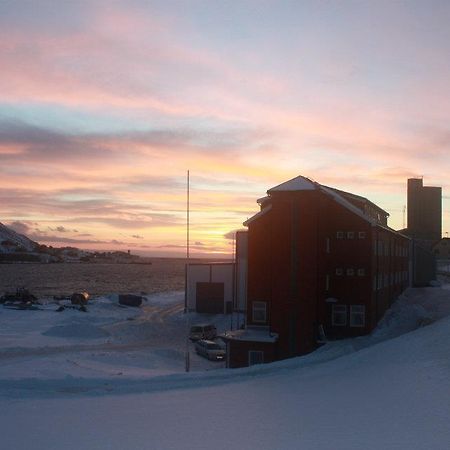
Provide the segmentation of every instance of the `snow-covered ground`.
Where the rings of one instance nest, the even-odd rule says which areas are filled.
[[[184,337],[188,326],[181,293],[151,295],[143,309],[120,308],[113,297],[99,299],[90,306],[88,314],[73,310],[55,313],[55,305],[47,305],[40,311],[24,311],[0,310],[0,444],[2,449],[112,449],[329,449],[450,449],[450,290],[446,287],[410,289],[397,301],[371,336],[329,343],[308,356],[245,369],[226,370],[218,363],[206,361],[191,352],[192,372],[184,373]],[[222,330],[228,325],[229,318],[211,317]],[[192,324],[204,318],[189,314]]]

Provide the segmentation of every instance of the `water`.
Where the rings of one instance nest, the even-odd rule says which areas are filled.
[[[112,293],[139,293],[146,294],[184,289],[185,265],[186,259],[154,258],[151,265],[135,264],[60,263],[54,264],[0,264],[0,296],[6,291],[14,291],[19,287],[25,287],[37,296],[69,295],[75,292],[86,291],[91,295],[106,295]]]

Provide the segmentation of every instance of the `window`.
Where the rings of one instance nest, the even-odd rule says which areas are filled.
[[[379,240],[377,242],[377,255],[382,256],[383,254],[383,242]]]
[[[249,366],[260,364],[264,363],[264,352],[262,351],[258,351],[250,350],[248,353],[248,362]]]
[[[379,273],[377,276],[377,289],[381,289],[383,286],[383,275]]]
[[[332,307],[332,326],[346,326],[347,324],[347,306],[345,305],[339,305],[333,304]]]
[[[362,231],[361,230],[358,234],[358,238],[361,239],[365,239],[366,237],[366,232]]]
[[[357,275],[360,276],[365,276],[365,269],[363,268],[359,268],[357,271]]]
[[[346,275],[349,276],[354,276],[354,269],[352,268],[347,268],[346,271]]]
[[[350,308],[350,326],[353,327],[364,327],[365,325],[365,306],[363,305],[351,305]]]
[[[343,274],[343,269],[341,268],[336,268],[336,272],[335,272],[337,276],[342,276]]]
[[[347,238],[350,239],[354,239],[354,233],[353,231],[349,231],[348,233],[347,231]]]
[[[264,323],[266,322],[266,302],[255,301],[252,305],[252,316],[253,322],[257,322]]]
[[[344,232],[342,231],[337,231],[336,236],[337,239],[343,239],[344,237]]]

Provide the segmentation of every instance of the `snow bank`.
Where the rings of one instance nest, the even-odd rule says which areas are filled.
[[[190,374],[181,373],[134,380],[117,374],[115,379],[66,376],[60,379],[2,380],[0,407],[7,412],[0,424],[3,447],[17,450],[96,449],[122,450],[161,449],[193,449],[324,450],[376,450],[385,449],[408,450],[442,450],[449,447],[450,439],[450,345],[450,317],[448,313],[449,291],[444,289],[409,290],[403,299],[394,306],[373,335],[366,338],[333,343],[308,356],[246,369],[220,370]],[[161,351],[160,357],[170,359],[174,355]],[[400,331],[417,327],[412,331],[400,335]],[[348,354],[338,357],[345,348]]]

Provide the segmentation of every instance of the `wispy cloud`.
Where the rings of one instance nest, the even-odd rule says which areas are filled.
[[[193,2],[180,9],[172,3],[151,3],[133,0],[125,4],[95,0],[60,4],[43,0],[37,9],[33,2],[0,2],[0,215],[3,220],[30,224],[54,238],[85,239],[87,245],[139,245],[152,250],[168,242],[167,252],[183,247],[186,201],[186,169],[191,170],[191,202],[193,242],[199,242],[198,251],[229,251],[229,234],[258,209],[255,202],[268,188],[301,173],[321,182],[364,195],[399,212],[405,202],[404,183],[408,176],[424,175],[429,182],[449,189],[450,107],[448,100],[450,64],[448,54],[450,7],[444,2],[435,2],[432,8],[414,1],[412,6],[394,2],[309,5],[299,2],[229,4]],[[394,226],[401,224],[401,214],[393,213]]]

